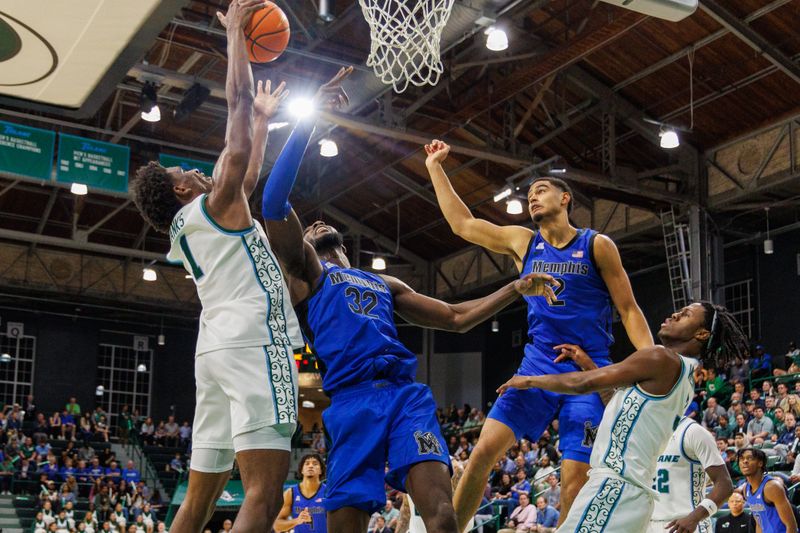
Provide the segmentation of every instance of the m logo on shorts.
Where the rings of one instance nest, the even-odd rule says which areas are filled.
[[[441,456],[443,453],[441,445],[438,439],[433,433],[416,431],[414,435],[418,448],[419,455],[436,455]]]
[[[592,426],[592,422],[588,420],[584,422],[584,435],[583,440],[581,444],[581,447],[592,448],[596,438],[597,434],[598,426]]]

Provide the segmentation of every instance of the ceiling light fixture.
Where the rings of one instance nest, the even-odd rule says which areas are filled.
[[[499,322],[496,317],[492,320],[491,325],[491,330],[494,334],[499,332]]]
[[[670,128],[664,128],[659,132],[660,142],[660,147],[666,149],[672,149],[676,148],[680,145],[680,141],[676,131]]]
[[[766,219],[766,238],[763,242],[764,254],[768,255],[772,255],[774,252],[774,241],[770,238],[769,215],[769,207],[765,207]]]
[[[511,187],[507,187],[502,190],[496,193],[493,198],[494,202],[499,202],[504,199],[510,196],[513,192]]]
[[[523,213],[523,207],[521,202],[519,199],[513,198],[508,201],[506,207],[506,212],[509,214],[518,215]]]
[[[150,81],[146,81],[141,91],[140,100],[141,119],[150,122],[157,122],[160,120],[161,116],[157,101],[158,101],[156,88],[154,83]]]
[[[70,189],[71,193],[77,195],[85,195],[88,193],[88,189],[87,185],[80,183],[72,183]]]
[[[319,141],[320,149],[320,155],[324,157],[334,157],[338,155],[338,147],[336,143],[332,140],[328,139],[323,139]]]
[[[386,269],[386,262],[382,257],[376,256],[372,258],[372,269],[375,270],[382,271]]]
[[[311,99],[299,97],[290,101],[288,105],[288,112],[293,116],[299,119],[303,119],[312,115],[314,111],[314,104]]]
[[[508,38],[505,32],[501,29],[494,27],[490,27],[484,32],[487,36],[486,43],[486,48],[492,51],[502,51],[508,49]]]
[[[156,281],[158,276],[156,270],[153,269],[149,267],[144,267],[142,273],[142,277],[144,281]]]

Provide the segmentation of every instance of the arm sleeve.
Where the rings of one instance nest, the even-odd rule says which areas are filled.
[[[313,123],[300,122],[294,129],[277,159],[271,171],[263,192],[262,203],[262,216],[268,220],[284,220],[289,214],[291,207],[288,198],[293,186],[305,152],[314,129]]]
[[[712,435],[704,428],[696,424],[691,424],[684,433],[683,442],[683,450],[689,458],[700,462],[704,470],[714,466],[720,466],[725,464],[721,454],[717,448],[716,443]]]

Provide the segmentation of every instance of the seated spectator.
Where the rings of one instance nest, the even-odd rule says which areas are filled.
[[[35,449],[36,454],[39,461],[46,460],[45,458],[50,454],[51,450],[51,445],[47,441],[47,436],[38,440]]]
[[[498,533],[528,533],[535,530],[536,526],[537,509],[530,502],[528,494],[520,494],[519,504],[511,513],[503,529],[500,529]]]
[[[0,494],[11,494],[11,486],[16,470],[11,456],[6,455],[6,456],[0,464]]]
[[[56,411],[49,419],[50,435],[54,438],[58,438],[63,439],[62,429],[62,423],[60,413]]]
[[[555,468],[552,466],[550,458],[547,454],[541,457],[539,464],[539,467],[536,471],[534,476],[533,489],[536,493],[540,493],[548,488],[546,479],[551,473],[555,472]]]
[[[66,515],[65,510],[61,509],[56,516],[55,524],[55,528],[57,533],[69,533],[70,530],[68,521]]]
[[[83,442],[86,443],[90,442],[94,434],[92,426],[88,416],[84,415],[80,417],[78,428],[80,437]]]
[[[734,436],[734,447],[736,452],[740,451],[739,450],[750,446],[751,443],[749,438],[746,434],[742,433],[736,433]]]
[[[85,461],[89,463],[96,457],[96,453],[94,449],[91,445],[88,441],[84,441],[78,451],[78,458]]]
[[[33,479],[37,468],[32,462],[27,459],[22,459],[19,468],[16,472],[17,479],[24,480]]]
[[[54,522],[55,522],[56,514],[53,509],[52,501],[46,499],[42,504],[42,509],[41,511],[42,515],[42,519],[48,527]]]
[[[75,397],[70,397],[65,407],[66,412],[70,414],[74,417],[79,417],[81,414],[81,409]]]
[[[88,533],[94,533],[97,529],[98,524],[95,515],[91,511],[87,511],[82,521],[85,525],[85,531]]]
[[[800,425],[796,425],[794,435],[794,437],[791,442],[788,446],[787,451],[787,462],[794,463],[797,457],[800,457]]]
[[[145,526],[143,518],[141,514],[135,516],[133,525],[135,529],[134,529],[136,533],[146,533],[146,526]]]
[[[53,507],[57,504],[59,500],[59,495],[56,489],[55,481],[48,480],[46,485],[42,489],[39,495],[39,499],[44,507],[45,502],[49,502]]]
[[[107,486],[102,486],[99,491],[99,492],[94,495],[94,499],[93,501],[98,519],[99,520],[105,521],[108,517],[111,507],[110,499]]]
[[[156,445],[160,446],[164,446],[167,433],[164,421],[160,421],[156,428],[154,436],[154,440]]]
[[[544,498],[540,496],[536,501],[536,506],[538,511],[537,516],[537,528],[535,531],[538,533],[554,533],[560,515],[558,511],[547,504]]]
[[[75,505],[72,501],[68,501],[62,504],[62,508],[65,513],[68,523],[70,530],[74,530],[76,526],[75,517],[74,505]]]
[[[107,414],[103,408],[103,407],[98,405],[92,414],[92,423],[96,425],[101,419],[102,417],[106,417],[106,419],[108,418]]]
[[[774,425],[771,419],[765,416],[763,407],[757,406],[754,411],[755,415],[754,419],[749,422],[747,428],[747,434],[753,444],[761,444],[765,441],[770,439],[770,435],[774,432]]]
[[[787,413],[791,412],[796,418],[800,416],[800,397],[796,394],[788,394],[785,400],[780,402],[780,407]]]
[[[119,416],[118,432],[117,434],[122,444],[127,444],[130,432],[135,428],[135,422],[127,404],[122,406]]]
[[[56,457],[51,452],[47,457],[47,462],[40,469],[42,473],[46,474],[49,480],[58,480],[60,476],[60,469],[57,463]]]
[[[82,460],[78,460],[77,466],[75,470],[75,475],[77,482],[82,484],[91,483],[92,481],[90,470],[87,466],[86,461],[81,459]]]
[[[147,417],[141,426],[140,431],[140,438],[143,443],[147,445],[154,445],[155,428],[153,424],[152,418]]]
[[[66,481],[70,477],[74,477],[76,470],[73,465],[72,459],[68,457],[64,460],[64,465],[59,471],[61,481]]]
[[[177,447],[180,438],[179,431],[179,425],[175,421],[175,416],[170,415],[167,422],[164,426],[166,433],[164,440],[166,446]]]
[[[124,531],[126,527],[128,521],[128,517],[127,510],[124,509],[121,503],[117,503],[114,508],[113,512],[109,516],[109,520],[113,526],[115,526],[122,531]]]
[[[684,413],[684,416],[692,419],[698,421],[701,417],[701,412],[699,404],[695,397],[693,398],[689,405]]]
[[[185,465],[181,457],[181,453],[177,452],[172,460],[166,465],[165,470],[168,472],[174,472],[179,474],[185,472]]]
[[[467,453],[471,453],[473,449],[473,445],[469,441],[469,440],[466,436],[462,435],[459,439],[459,445],[456,451],[456,455],[460,454],[461,451],[467,451]]]
[[[791,413],[784,414],[783,429],[779,435],[777,436],[776,443],[786,445],[787,447],[793,442],[796,426],[796,417]]]
[[[729,384],[725,382],[722,376],[718,375],[716,369],[710,367],[707,371],[707,379],[705,385],[705,396],[707,401],[713,397],[720,402],[725,402],[731,393],[731,388]]]
[[[393,500],[387,499],[386,503],[384,507],[380,512],[381,515],[384,519],[387,527],[388,527],[393,531],[397,528],[397,521],[400,515],[399,510],[395,508]]]
[[[166,525],[163,521],[159,521],[157,524],[156,529],[156,533],[168,533],[167,528],[166,530]]]
[[[20,454],[18,438],[17,436],[12,434],[9,438],[3,451],[5,456],[9,456],[13,458],[17,458]]]
[[[105,415],[101,415],[99,419],[95,425],[95,435],[101,437],[104,442],[109,442],[109,428],[107,424]]]
[[[179,430],[180,444],[181,447],[186,447],[190,443],[192,434],[192,428],[188,421],[184,421],[182,425]],[[322,431],[319,430],[314,432],[314,438],[318,434],[323,436],[323,454],[324,452],[324,435]],[[312,442],[312,447],[314,447],[313,444]]]
[[[112,461],[109,467],[105,471],[105,477],[111,479],[116,485],[122,477],[122,470],[118,466],[117,461]]]
[[[751,376],[753,378],[770,376],[772,373],[772,356],[766,352],[763,345],[757,345],[755,350],[750,360]]]
[[[735,362],[732,362],[728,370],[729,380],[732,382],[736,382],[743,383],[749,379],[750,369],[747,359],[743,359]]]
[[[758,406],[764,407],[765,404],[761,396],[761,392],[756,388],[752,388],[749,393],[749,398],[750,402],[746,402],[746,405],[751,404],[755,407]]]
[[[718,404],[716,397],[710,396],[707,401],[707,407],[703,413],[702,424],[705,428],[714,429],[718,424],[718,420],[720,416],[725,416],[727,412],[724,407]]]
[[[525,494],[530,496],[531,490],[531,484],[528,482],[526,472],[524,469],[519,469],[516,474],[516,482],[513,484],[511,489],[512,499],[518,501],[521,494]]]
[[[721,438],[727,440],[733,438],[733,429],[728,422],[728,418],[725,414],[718,417],[718,425],[714,429],[714,433],[716,440]]]
[[[68,502],[74,505],[77,501],[77,486],[75,486],[75,492],[71,492],[71,486],[66,483],[61,486],[61,491],[59,496],[60,504],[63,507]]]
[[[545,432],[538,440],[537,463],[541,464],[542,457],[546,455],[549,459],[549,464],[557,463],[559,459],[559,454],[557,450],[550,442],[550,436],[548,431]]]
[[[44,520],[43,512],[41,510],[36,513],[34,520],[33,526],[33,533],[47,533],[47,524]]]
[[[140,472],[135,468],[134,462],[129,460],[126,467],[122,472],[122,478],[130,483],[136,483],[140,480],[141,476]]]
[[[560,494],[561,490],[558,479],[554,472],[547,477],[548,489],[541,495],[545,498],[546,504],[560,511]]]
[[[151,507],[149,503],[144,503],[141,509],[141,511],[136,517],[142,517],[145,528],[147,533],[153,533],[155,526],[156,520],[156,516]],[[223,527],[223,531],[229,532],[232,528],[232,524],[230,520],[226,520],[228,526],[226,530],[225,524],[224,522]]]
[[[12,411],[7,417],[6,426],[7,431],[13,431],[17,432],[21,431],[22,425],[22,419],[20,413]],[[18,409],[18,405],[16,403],[14,408]]]
[[[91,466],[89,468],[89,475],[92,480],[102,479],[105,475],[106,470],[100,463],[100,459],[95,456],[92,460]]]
[[[379,515],[376,519],[374,528],[369,531],[369,533],[392,533],[392,530],[386,525],[386,521],[383,517]]]
[[[100,462],[102,466],[109,467],[111,463],[116,461],[116,457],[115,452],[114,453],[110,447],[102,450],[100,457]]]

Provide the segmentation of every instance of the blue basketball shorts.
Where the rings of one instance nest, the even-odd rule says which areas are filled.
[[[327,486],[324,505],[329,512],[345,507],[354,507],[371,513],[384,506],[386,501],[385,483],[405,493],[405,481],[411,467],[420,462],[437,461],[446,464],[451,470],[448,450],[436,417],[436,405],[430,389],[425,385],[411,382],[395,383],[384,381],[374,381],[352,386],[333,395],[331,406],[323,413],[323,422],[329,437],[327,475]]]
[[[586,395],[573,395],[561,394],[533,388],[524,390],[510,389],[497,399],[487,416],[500,422],[511,428],[517,439],[525,438],[536,441],[558,414],[559,426],[559,447],[564,459],[589,463],[595,435],[602,418],[605,407],[597,392]],[[535,376],[566,373],[580,370],[574,362],[554,363],[551,355],[529,344],[525,348],[525,356],[517,372],[518,375]],[[599,367],[606,366],[612,362],[607,358],[592,358]]]

